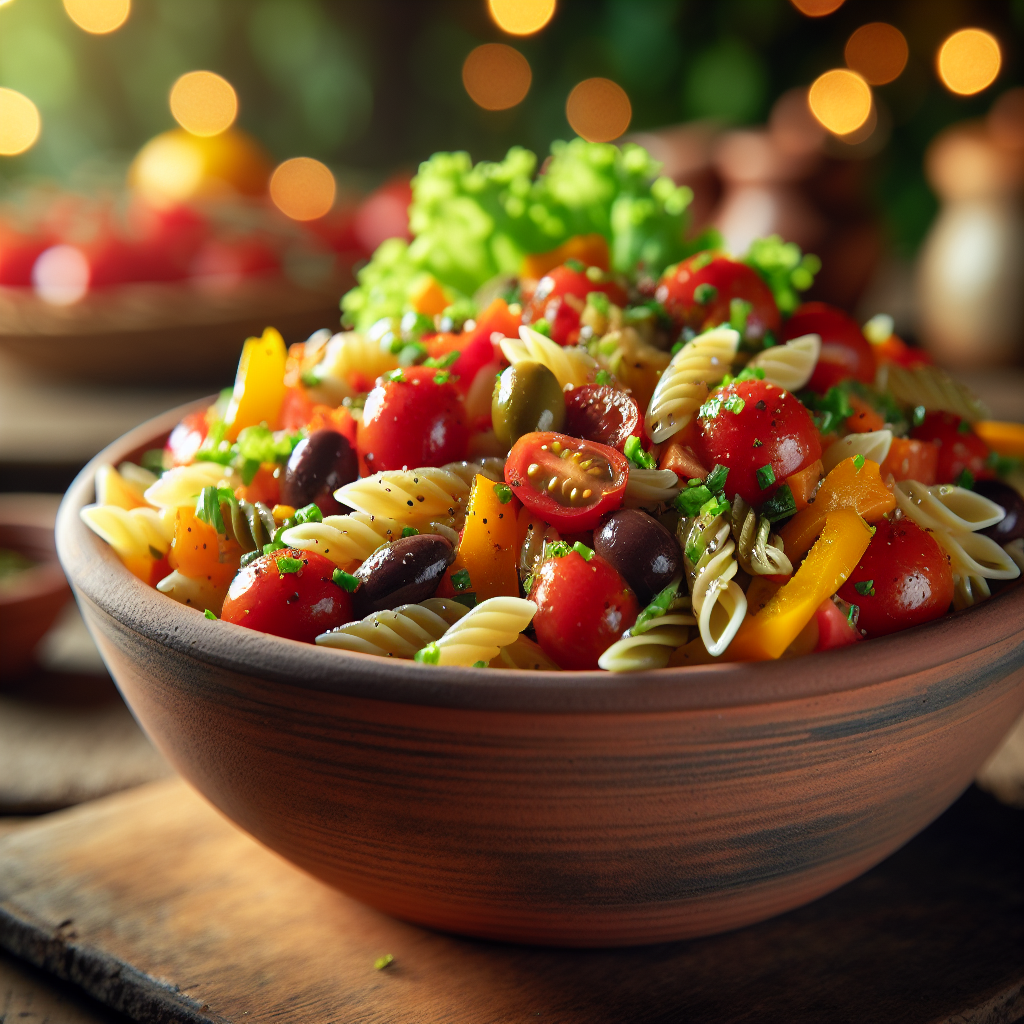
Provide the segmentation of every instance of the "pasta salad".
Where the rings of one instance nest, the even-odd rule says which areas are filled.
[[[766,660],[841,647],[919,624],[975,603],[1020,574],[1024,561],[1023,426],[992,421],[972,394],[898,337],[884,314],[861,326],[842,310],[799,298],[812,284],[819,261],[776,237],[759,240],[741,258],[726,252],[713,232],[687,242],[687,191],[660,177],[645,150],[576,142],[558,145],[539,176],[534,155],[514,149],[502,163],[472,165],[464,154],[436,154],[413,182],[412,242],[385,241],[342,302],[344,331],[322,331],[288,348],[273,327],[244,344],[235,383],[210,408],[184,417],[159,451],[96,474],[96,500],[81,516],[137,577],[207,617],[323,647],[432,664],[501,668],[628,671],[730,660]]]

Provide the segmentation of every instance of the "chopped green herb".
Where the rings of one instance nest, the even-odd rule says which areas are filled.
[[[854,410],[850,404],[846,392],[842,386],[834,386],[828,390],[825,396],[819,396],[812,392],[801,392],[798,397],[814,414],[815,423],[822,434],[827,434],[833,431],[847,418],[852,415]]]
[[[707,305],[715,301],[718,295],[718,290],[715,286],[706,283],[702,283],[695,288],[693,294],[694,301],[701,305]]]
[[[610,301],[607,295],[603,292],[596,291],[587,293],[586,300],[587,305],[591,306],[601,315],[607,316],[610,310]]]
[[[151,544],[148,547],[149,553],[152,558],[157,561],[161,560],[164,556],[164,552],[162,552]]]
[[[318,506],[313,502],[295,511],[294,519],[296,524],[315,523],[321,523],[324,519]]]
[[[690,270],[694,271],[702,269],[710,264],[715,259],[715,253],[710,250],[706,250],[695,255],[690,262]],[[665,273],[669,275],[676,269],[673,267],[667,269]]]
[[[699,514],[706,517],[715,517],[724,513],[728,513],[731,507],[729,501],[722,498],[715,497],[710,500],[700,507]]]
[[[359,578],[337,567],[332,574],[332,581],[341,588],[347,592],[351,593],[358,589],[361,582]]]
[[[589,548],[580,541],[576,541],[572,546],[572,550],[581,556],[584,560],[588,562],[593,558],[595,553],[593,549]]]
[[[406,526],[402,528],[401,537],[403,538],[418,535],[419,531],[418,529],[410,526]]]
[[[595,378],[595,383],[602,386],[611,384],[612,380],[612,375],[607,371],[602,369],[597,371]]]
[[[452,365],[457,361],[461,354],[460,350],[454,350],[441,357],[430,357],[425,360],[423,364],[426,368],[442,369],[446,369]]]
[[[756,476],[760,490],[765,490],[776,482],[776,478],[773,470],[770,464],[766,464],[756,470]]]
[[[970,434],[972,430],[970,422],[966,420],[961,420],[957,427],[957,432],[962,435]]]
[[[995,471],[998,476],[1004,477],[1020,469],[1024,466],[1024,460],[1017,457],[1007,456],[994,451],[991,451],[986,459],[986,467]]]
[[[477,603],[477,594],[473,592],[457,594],[454,598],[455,601],[470,609],[474,608]]]
[[[814,276],[822,267],[818,257],[811,254],[802,254],[801,249],[793,243],[784,242],[778,234],[754,240],[742,261],[750,266],[765,280],[772,292],[779,310],[786,316],[794,312],[801,300],[797,292],[807,290],[813,283]]]
[[[586,269],[585,265],[578,259],[574,258],[570,258],[565,260],[563,265],[572,270],[578,273],[584,273]]]
[[[315,367],[310,369],[303,371],[300,376],[301,383],[308,388],[317,387],[321,382],[320,378],[317,373]]]
[[[670,355],[674,356],[676,354],[688,343],[684,340],[680,339],[672,345],[670,351]]]
[[[777,342],[774,335],[771,331],[765,331],[762,340],[763,348],[768,349],[776,346]]]
[[[863,596],[875,596],[875,590],[873,580],[866,580],[868,581],[855,582],[854,587],[856,592]]]
[[[427,353],[426,347],[418,341],[414,341],[403,345],[398,353],[398,360],[400,367],[407,367],[416,365],[422,361]]]
[[[165,464],[164,460],[165,456],[163,449],[152,449],[144,452],[140,460],[140,465],[144,468],[158,475],[162,474],[165,470]]]
[[[524,593],[528,596],[533,587],[535,580],[535,574],[531,573],[524,579],[522,584]]]
[[[753,307],[751,303],[741,298],[733,298],[730,302],[730,326],[739,333],[743,335],[746,329],[747,321],[749,314]]]
[[[712,493],[717,494],[723,490],[728,476],[729,471],[727,467],[717,463],[712,470],[704,480],[704,486]]]
[[[407,340],[414,340],[427,333],[432,333],[435,329],[433,317],[410,310],[403,315],[400,322],[400,330],[403,337]]]
[[[263,555],[264,553],[261,549],[257,549],[243,554],[240,560],[240,568],[244,569],[250,564]]]
[[[454,589],[458,592],[468,591],[472,587],[469,570],[465,568],[458,570],[451,575],[451,582]]]
[[[685,549],[685,554],[690,563],[694,565],[699,562],[704,550],[704,546],[699,532],[695,532],[695,534],[687,543]]]
[[[243,461],[239,471],[243,483],[246,487],[252,482],[262,465],[260,461],[252,459],[247,459]]]
[[[698,515],[703,505],[714,498],[712,492],[705,486],[698,481],[698,487],[688,487],[680,491],[673,501],[673,507],[685,516],[690,517]]]
[[[500,504],[507,504],[512,501],[513,494],[511,488],[505,483],[501,482],[494,485],[494,492]]]
[[[912,425],[915,427],[919,426],[923,423],[927,413],[925,406],[919,405],[913,409],[912,416]]]
[[[865,463],[865,459],[863,455],[858,453],[853,458],[853,462],[855,467],[858,472],[862,469]]]
[[[623,448],[623,453],[637,468],[646,469],[655,469],[658,461],[642,447],[639,437],[631,435],[626,441]]]
[[[649,630],[656,619],[664,616],[677,596],[680,580],[675,580],[658,593],[652,600],[640,613],[630,631],[631,635],[639,635]]]
[[[453,379],[452,375],[449,370],[440,370],[433,376],[433,382],[438,385],[442,385],[447,383]]]
[[[847,620],[852,628],[856,628],[860,610],[859,606],[855,604],[850,604],[847,611]]]
[[[415,661],[422,664],[438,664],[440,659],[440,649],[436,643],[432,643],[416,652],[414,659]],[[382,969],[387,965],[377,961],[382,965],[376,969]]]
[[[975,478],[969,469],[964,468],[957,478],[955,482],[957,486],[970,490],[973,489],[975,482]]]
[[[394,957],[392,954],[388,953],[376,959],[374,963],[374,970],[384,970],[394,962]]]
[[[482,660],[478,660],[480,661],[475,662],[472,667],[477,668],[484,668],[488,667],[488,663]]]
[[[737,415],[742,411],[745,406],[745,400],[738,395],[734,394],[728,396],[721,406],[733,414]]]
[[[221,495],[217,487],[211,485],[204,488],[198,498],[195,510],[195,516],[202,521],[214,527],[219,534],[226,535],[226,529],[220,507]],[[233,500],[233,495],[229,490],[229,494]]]
[[[276,565],[280,576],[281,575],[298,573],[302,568],[305,563],[300,559],[285,556],[276,560]]]
[[[546,337],[551,338],[551,326],[547,319],[542,318],[530,324],[531,328]]]
[[[214,612],[207,608],[204,613],[204,618],[211,620],[218,620],[218,616]]]
[[[796,513],[796,506],[792,491],[788,484],[782,484],[768,500],[762,505],[761,512],[773,524]]]
[[[243,428],[231,453],[244,460],[262,463],[286,462],[302,437],[300,433],[290,434],[282,433],[278,436],[264,423]]]
[[[398,368],[388,372],[383,375],[383,379],[388,382],[404,383],[406,379],[402,369]]]

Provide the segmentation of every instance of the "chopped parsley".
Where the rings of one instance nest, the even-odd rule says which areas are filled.
[[[376,959],[374,963],[374,970],[384,970],[394,962],[394,957],[392,954],[388,953]]]
[[[860,607],[855,604],[850,604],[848,608],[846,617],[851,628],[856,628],[859,617]]]
[[[494,485],[494,492],[496,497],[500,504],[507,504],[512,501],[513,494],[511,489],[506,483],[500,482]]]
[[[652,600],[640,613],[630,631],[631,635],[639,635],[650,629],[656,619],[666,614],[676,597],[680,580],[672,582],[656,595]]]
[[[596,291],[587,293],[586,298],[586,304],[593,307],[599,314],[607,316],[610,310],[610,300],[604,292]]]
[[[956,485],[968,490],[972,490],[975,483],[975,478],[969,469],[964,468],[955,481]]]
[[[717,494],[723,490],[728,476],[729,471],[727,467],[717,463],[712,470],[704,480],[704,485],[710,491]]]
[[[236,500],[232,491],[226,488],[219,489],[212,485],[203,488],[198,498],[195,510],[196,517],[205,523],[214,527],[219,534],[226,535],[226,528],[221,509],[221,502],[230,504]]]
[[[723,408],[734,414],[739,414],[745,406],[745,401],[738,395],[732,393],[724,396],[720,393],[706,401],[700,408],[697,416],[701,419],[714,419]]]
[[[361,582],[359,578],[337,567],[332,574],[332,581],[344,590],[351,593],[358,589]]]
[[[585,561],[589,562],[593,557],[595,553],[592,549],[588,547],[579,541],[570,546],[567,542],[559,540],[546,545],[544,552],[546,557],[552,557],[557,558],[564,557],[573,552],[581,556]]]
[[[406,382],[406,378],[401,368],[397,368],[384,374],[382,379],[388,382],[402,383]]]
[[[853,462],[855,467],[858,472],[862,469],[865,463],[865,459],[862,454],[858,453],[853,458]]]
[[[694,288],[693,297],[695,302],[701,305],[707,305],[715,301],[718,295],[718,290],[714,285],[703,283]]]
[[[765,490],[776,482],[776,478],[773,470],[770,464],[766,464],[756,470],[756,477],[760,489]]]
[[[695,532],[695,536],[688,541],[685,548],[685,554],[690,563],[695,565],[700,559],[704,550],[704,545],[699,532]]]
[[[324,519],[318,506],[314,503],[310,503],[296,511],[293,517],[296,525],[308,523],[321,523]]]
[[[700,514],[701,509],[705,504],[713,499],[713,495],[709,488],[698,482],[698,486],[681,489],[673,501],[673,508],[689,518]]]
[[[460,350],[454,350],[440,357],[429,357],[423,363],[424,367],[436,369],[447,369],[456,362],[461,354]]]
[[[218,620],[218,616],[213,612],[209,609],[206,609],[204,613],[204,617],[209,620]]]
[[[419,535],[419,529],[409,526],[404,526],[401,533],[401,538]]]
[[[796,513],[796,506],[790,485],[783,483],[775,492],[762,506],[761,513],[773,524]]]
[[[284,556],[276,560],[276,564],[279,575],[294,574],[299,572],[305,564],[303,560],[288,556]]]
[[[854,588],[857,593],[863,596],[875,596],[875,590],[873,580],[866,580],[868,581],[855,582]]]
[[[917,405],[912,412],[912,425],[915,427],[922,425],[926,416],[926,408],[922,405]]]
[[[970,434],[972,430],[970,422],[966,420],[961,420],[957,427],[957,432],[962,435]]]
[[[551,326],[547,319],[542,318],[530,324],[530,327],[538,333],[549,338],[551,337]]]
[[[477,603],[477,594],[474,592],[458,593],[454,598],[454,600],[459,603],[470,609],[474,608]]]
[[[733,298],[730,302],[730,326],[739,333],[743,335],[746,329],[748,317],[753,307],[751,303],[741,298]]]
[[[468,569],[462,568],[451,574],[451,582],[454,589],[458,592],[469,591],[472,585]]]
[[[612,376],[608,371],[602,369],[597,371],[595,378],[595,383],[602,386],[611,384]]]
[[[423,664],[438,664],[440,659],[440,649],[436,643],[432,643],[416,652],[414,658],[415,662]],[[375,969],[381,969],[388,965],[381,963],[381,966]]]
[[[623,453],[635,467],[642,469],[655,469],[658,461],[642,447],[639,437],[631,435],[626,441],[623,449]]]

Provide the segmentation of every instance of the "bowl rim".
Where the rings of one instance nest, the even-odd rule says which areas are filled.
[[[777,703],[875,686],[981,652],[1016,636],[1016,644],[998,654],[1016,665],[1024,661],[1024,580],[984,602],[910,629],[838,650],[774,662],[734,663],[665,668],[640,672],[496,670],[433,666],[309,645],[209,619],[143,583],[128,571],[112,549],[83,524],[78,511],[94,500],[95,471],[103,462],[116,465],[169,433],[185,414],[208,406],[209,398],[176,407],[137,426],[99,452],[80,472],[61,501],[56,526],[58,556],[76,593],[126,629],[182,655],[249,677],[302,689],[409,704],[478,710],[532,713],[637,713],[702,710]],[[963,629],[960,619],[971,615],[971,629]]]

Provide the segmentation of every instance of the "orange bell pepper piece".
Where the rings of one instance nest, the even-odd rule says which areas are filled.
[[[436,279],[428,275],[413,291],[410,297],[411,306],[417,313],[429,316],[440,315],[452,302]]]
[[[194,509],[184,507],[178,509],[175,523],[174,536],[168,558],[169,565],[191,579],[207,579],[216,587],[226,587],[238,570],[241,551],[236,543],[227,541],[219,536],[215,527],[204,522],[196,516]]]
[[[895,498],[883,482],[878,463],[866,459],[859,471],[852,456],[838,464],[824,479],[813,503],[792,517],[780,533],[786,554],[794,563],[809,549],[824,527],[827,514],[840,509],[850,509],[869,522],[876,522],[895,508]]]
[[[240,431],[245,427],[265,423],[272,429],[276,429],[285,393],[284,373],[287,355],[283,339],[276,329],[267,327],[261,338],[249,338],[244,344],[239,363],[232,397],[225,415],[226,437],[232,441],[236,440]]]
[[[930,441],[902,438],[893,438],[888,454],[881,467],[882,480],[891,475],[895,481],[908,480],[915,480],[928,486],[935,484],[937,475],[938,447]]]
[[[1000,455],[1020,458],[1024,457],[1024,424],[998,421],[980,421],[973,424],[974,431],[989,447]]]
[[[469,571],[470,591],[476,594],[478,603],[495,596],[519,596],[519,584],[517,570],[517,516],[518,502],[511,496],[503,503],[499,494],[510,489],[481,475],[476,475],[467,506],[466,522],[460,538],[455,560],[449,571],[448,577],[462,570]]]
[[[884,419],[863,399],[856,395],[848,395],[848,401],[854,412],[846,420],[846,427],[850,432],[857,433],[871,432],[883,429],[885,425]]]
[[[608,243],[604,236],[597,233],[573,236],[556,248],[545,253],[531,254],[524,257],[521,268],[521,276],[525,278],[539,279],[569,259],[577,259],[586,266],[596,266],[607,272],[610,264]]]
[[[794,499],[795,506],[798,512],[807,507],[823,475],[823,465],[820,459],[810,465],[786,478],[785,483],[789,486]]]
[[[726,653],[728,660],[751,661],[779,658],[814,616],[821,603],[836,592],[847,579],[865,553],[871,538],[871,531],[861,517],[851,508],[841,508],[827,513],[822,533],[791,580],[780,588],[759,613],[745,618]]]

